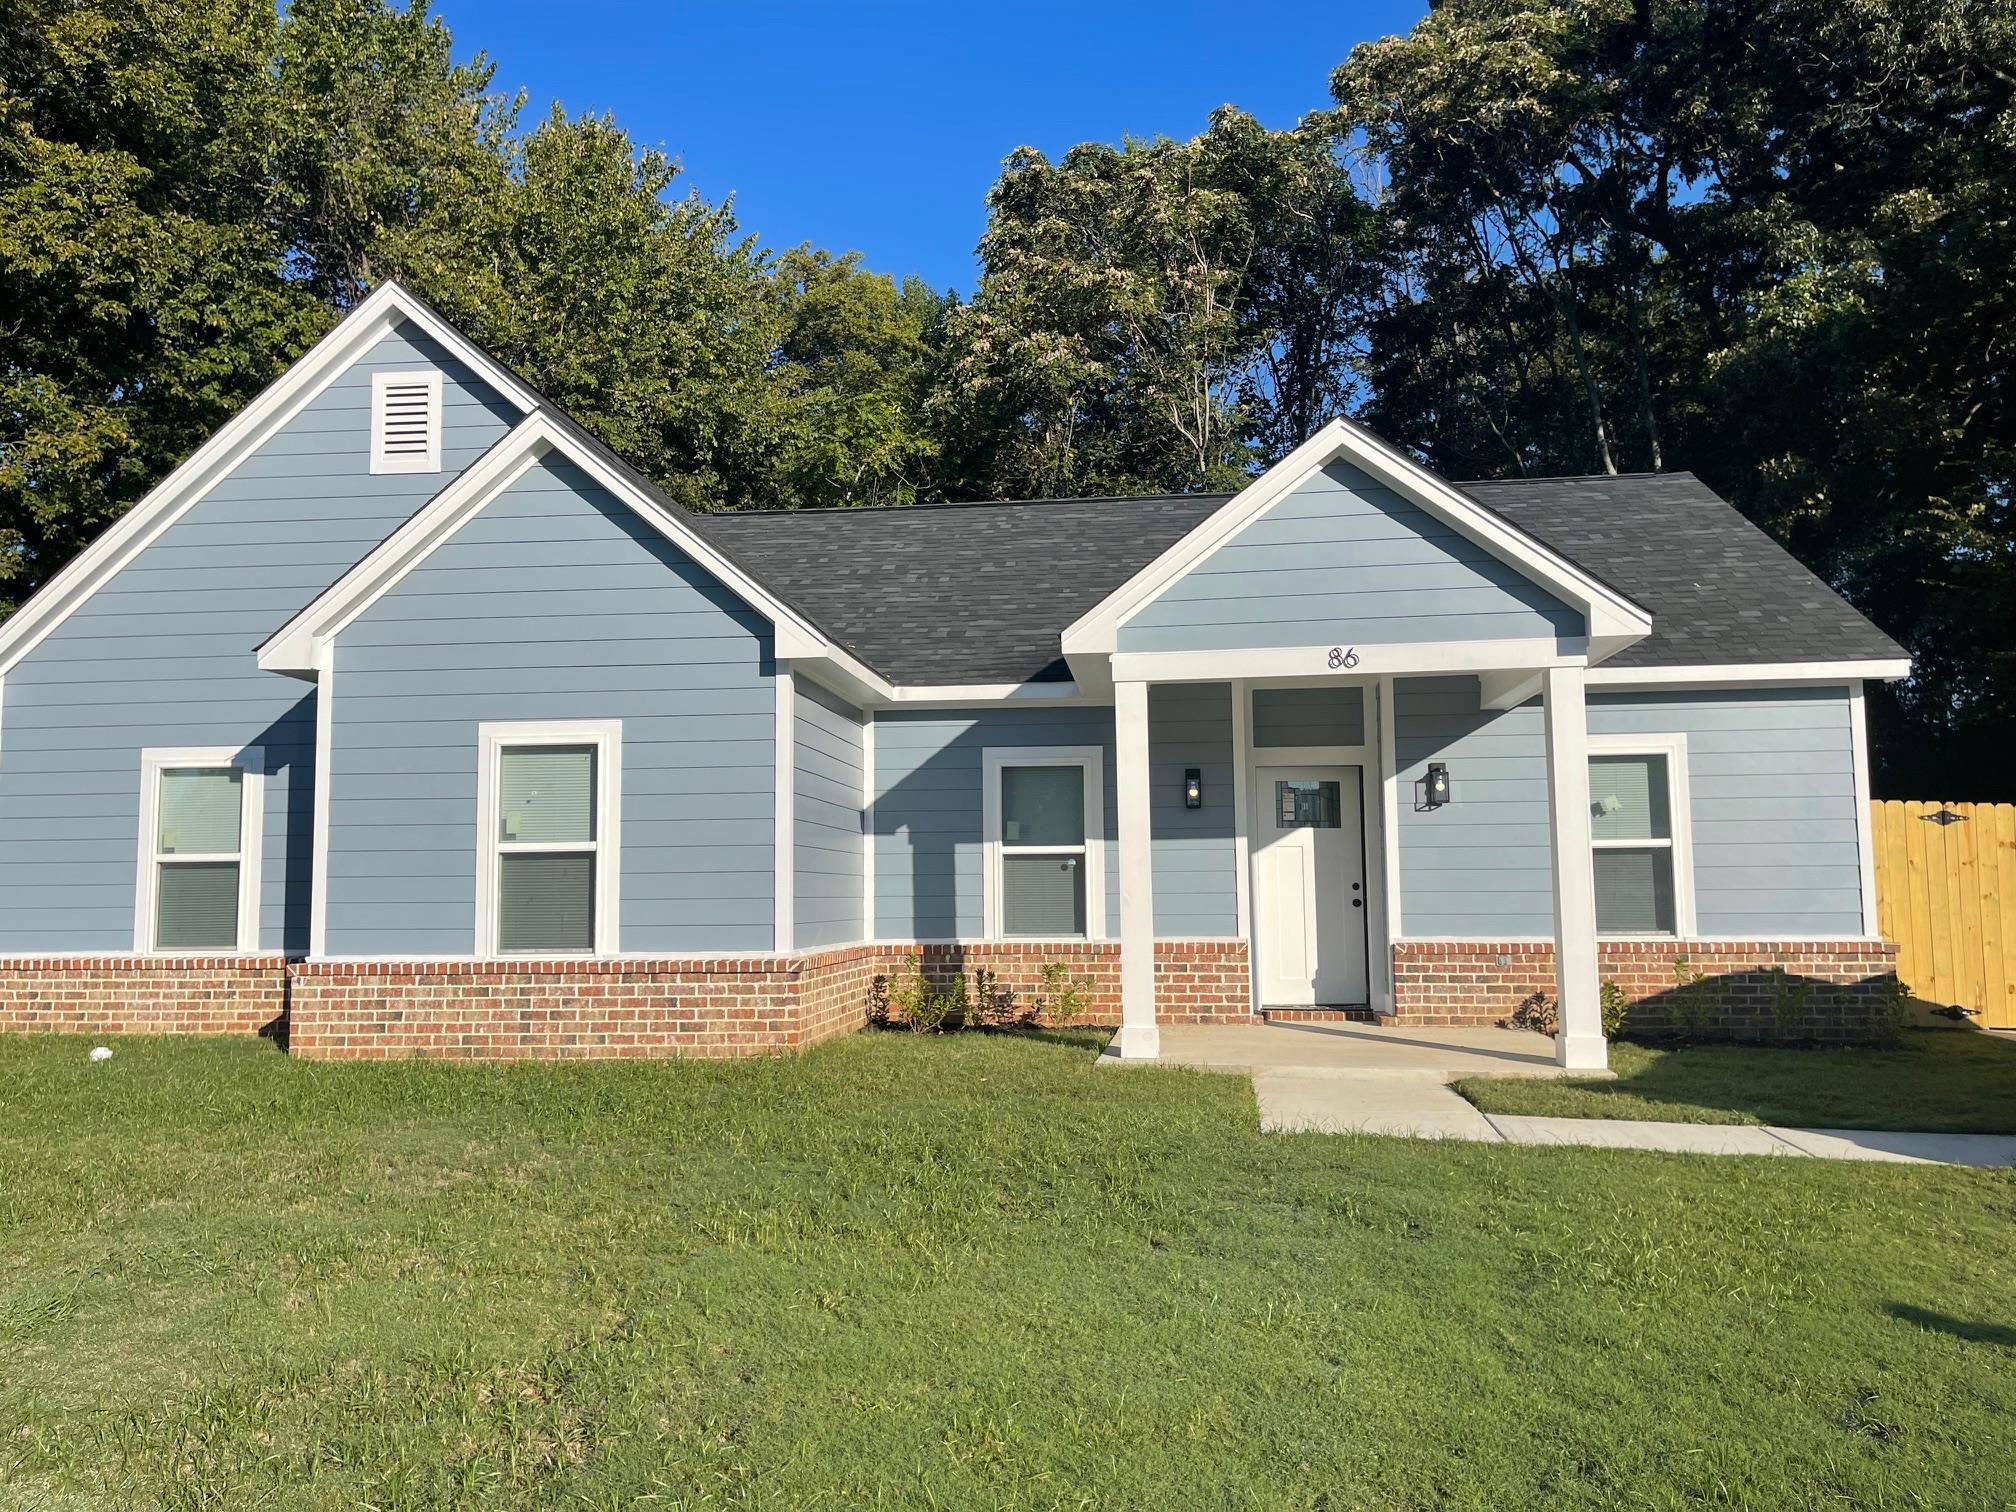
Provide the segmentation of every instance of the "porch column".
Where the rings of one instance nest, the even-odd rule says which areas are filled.
[[[1124,1059],[1154,1059],[1160,1054],[1155,1005],[1149,754],[1148,683],[1122,680],[1115,685],[1117,821],[1118,825],[1122,1026],[1114,1045]]]
[[[1557,972],[1558,1027],[1555,1058],[1564,1069],[1601,1070],[1607,1067],[1607,1048],[1601,1025],[1589,789],[1585,668],[1557,666],[1544,672],[1544,692]]]

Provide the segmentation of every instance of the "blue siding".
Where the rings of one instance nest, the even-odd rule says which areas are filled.
[[[982,855],[983,831],[982,750],[995,746],[1098,746],[1103,750],[1108,935],[1118,938],[1118,861],[1113,723],[1111,708],[1043,709],[991,708],[966,711],[877,711],[873,811],[877,937],[890,940],[976,938],[983,934]]]
[[[1355,746],[1365,744],[1364,691],[1357,687],[1312,687],[1298,688],[1256,689],[1252,691],[1252,744],[1257,748],[1334,745]]]
[[[1353,467],[1337,463],[1268,510],[1119,629],[1121,651],[1230,649],[1319,644],[1385,644],[1419,641],[1581,636],[1581,617],[1504,563]]]
[[[1687,735],[1697,922],[1702,934],[1797,938],[1833,934],[1859,934],[1862,930],[1858,815],[1854,780],[1852,710],[1847,689],[1843,687],[1593,696],[1588,721],[1593,736],[1680,732]]]
[[[1765,937],[1860,933],[1860,875],[1850,707],[1846,688],[1594,695],[1588,722],[1593,735],[1683,733],[1688,737],[1697,927],[1702,935]],[[1396,685],[1396,751],[1401,774],[1402,927],[1407,937],[1548,935],[1553,929],[1544,730],[1538,702],[1502,712],[1480,710],[1474,678],[1400,680]],[[1455,799],[1441,810],[1416,811],[1415,792],[1430,759],[1449,762]]]
[[[504,491],[338,637],[332,758],[327,949],[337,955],[466,954],[473,950],[478,726],[481,721],[622,719],[623,809],[620,948],[627,952],[768,950],[773,942],[775,694],[768,624],[570,463],[551,457]]]
[[[1161,938],[1229,937],[1237,934],[1235,831],[1231,689],[1226,684],[1157,685],[1150,688],[1151,844],[1155,931]],[[1204,804],[1199,810],[1186,809],[1183,802],[1184,774],[1192,766],[1202,773]],[[1109,915],[1109,924],[1117,933],[1117,912]]]
[[[140,750],[168,746],[261,746],[268,766],[260,934],[264,948],[306,952],[308,937],[313,798],[314,694],[308,683],[258,670],[254,649],[506,432],[516,412],[428,337],[404,327],[379,341],[8,673],[0,748],[0,950],[117,952],[132,949]],[[444,373],[443,473],[373,476],[368,469],[370,381],[373,371],[435,367]]]
[[[795,944],[801,948],[857,942],[865,937],[863,886],[864,837],[862,808],[864,743],[861,713],[823,688],[802,678],[795,680],[794,745],[794,900]]]
[[[1541,706],[1537,702],[1507,711],[1481,710],[1475,677],[1395,680],[1395,753],[1399,771],[1399,851],[1401,874],[1401,932],[1407,937],[1488,937],[1552,935],[1553,919],[1545,740]],[[1429,760],[1449,762],[1453,799],[1432,812],[1419,808],[1419,794]]]

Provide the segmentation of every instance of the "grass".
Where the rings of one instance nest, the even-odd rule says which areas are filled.
[[[0,1506],[21,1507],[886,1507],[1553,1508],[2006,1506],[2016,1493],[2015,1175],[1997,1172],[1258,1133],[1247,1081],[1173,1069],[1095,1069],[1090,1038],[879,1036],[763,1063],[470,1067],[296,1063],[258,1042],[123,1040],[95,1067],[78,1039],[0,1041]]]
[[[1709,1044],[1661,1049],[1619,1042],[1610,1047],[1615,1080],[1475,1078],[1456,1083],[1456,1090],[1485,1112],[1544,1116],[1946,1132],[2016,1133],[2016,1038],[1969,1031],[1909,1031],[1897,1050],[1785,1048]]]

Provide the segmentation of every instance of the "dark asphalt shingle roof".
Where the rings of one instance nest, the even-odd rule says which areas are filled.
[[[1456,485],[1470,496],[1651,611],[1652,634],[1605,663],[1619,667],[1902,658],[1907,653],[1767,535],[1690,473],[1673,473],[1477,482]]]
[[[896,684],[1016,682],[1067,678],[1060,640],[1065,628],[1231,498],[1230,494],[932,506],[914,508],[691,516],[734,560],[863,661]]]
[[[866,663],[897,684],[1049,680],[1069,676],[1060,652],[1061,631],[1230,498],[1203,494],[858,510],[687,516],[746,570]],[[1617,666],[1732,664],[1902,657],[1905,653],[1796,560],[1689,473],[1478,482],[1458,485],[1471,497],[1651,612],[1653,633],[1609,662]]]

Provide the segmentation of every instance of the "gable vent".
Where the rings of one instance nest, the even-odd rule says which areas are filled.
[[[373,374],[370,450],[370,470],[374,473],[410,473],[441,471],[441,373],[434,371]]]

